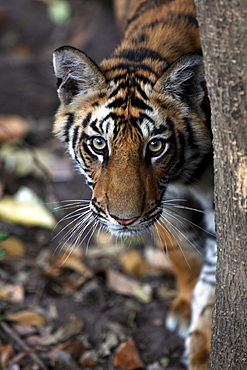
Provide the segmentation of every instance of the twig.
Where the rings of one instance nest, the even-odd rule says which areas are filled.
[[[1,321],[0,324],[0,326],[5,332],[7,334],[24,349],[26,352],[34,361],[36,363],[40,366],[40,368],[44,370],[48,370],[48,369],[44,363],[39,357],[36,353],[33,352],[33,349],[28,346],[19,336],[6,322]]]

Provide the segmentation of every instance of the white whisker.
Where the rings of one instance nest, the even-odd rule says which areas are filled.
[[[182,232],[171,223],[164,217],[162,217],[164,221],[170,225],[172,229],[168,228],[165,224],[160,221],[159,222],[161,223],[159,223],[162,228],[163,225],[163,227],[167,233],[167,234],[169,238],[169,233],[171,234],[174,239],[175,239],[182,254],[186,262],[186,263],[191,270],[191,267],[188,261],[184,252],[183,247],[180,242],[184,241],[179,237],[179,233],[180,234],[186,239],[186,238]],[[178,232],[173,233],[173,228],[175,232],[176,231]],[[189,240],[188,241],[189,243]]]

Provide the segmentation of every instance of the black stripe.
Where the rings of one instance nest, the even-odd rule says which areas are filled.
[[[89,135],[88,135],[84,132],[83,131],[80,137],[81,142],[82,141],[86,139],[86,141],[89,137]]]
[[[150,117],[144,113],[140,113],[140,117],[143,121],[145,119],[148,120],[153,126],[155,124],[154,120]]]
[[[113,57],[117,58],[121,58],[137,63],[143,62],[143,60],[150,58],[154,60],[159,60],[164,61],[164,58],[162,58],[161,54],[151,49],[142,47],[141,48],[133,49],[124,49],[120,50],[117,54],[113,54]]]
[[[147,42],[149,39],[149,38],[148,34],[144,33],[141,33],[131,39],[131,43],[136,44],[136,45],[139,44],[143,42]]]
[[[187,117],[183,117],[184,124],[189,136],[188,137],[188,143],[191,149],[196,151],[198,150],[198,146],[195,141],[195,138],[191,123],[190,119]]]
[[[132,95],[131,98],[131,104],[132,106],[140,109],[145,110],[153,111],[153,108],[145,103],[145,102],[134,95]]]
[[[209,267],[215,267],[216,265],[215,261],[207,260],[209,259],[204,259],[204,265],[208,266]]]
[[[215,281],[212,281],[205,278],[200,278],[200,281],[211,286],[215,286]]]
[[[126,74],[137,71],[137,70],[141,72],[142,70],[145,71],[152,73],[157,78],[158,76],[154,70],[151,67],[144,63],[141,63],[136,66],[133,66],[133,64],[126,62],[128,63],[119,63],[109,69],[104,70],[104,74],[105,72],[106,74],[113,71],[121,70],[125,70],[125,72],[113,78],[114,82],[116,82],[120,79],[126,79]]]
[[[137,90],[144,100],[148,100],[148,98],[145,91],[143,90],[139,84],[137,84],[136,87]]]
[[[111,94],[110,94],[108,99],[110,99],[116,95],[117,95],[117,94],[121,89],[125,89],[127,86],[126,81],[122,82],[113,90]],[[116,82],[115,80],[114,82]],[[126,78],[126,75],[125,76]]]
[[[194,14],[175,13],[174,11],[169,18],[161,18],[152,22],[148,23],[145,24],[142,28],[142,30],[146,30],[147,29],[156,27],[158,25],[173,25],[180,24],[182,20],[187,22],[187,24],[195,26],[197,29],[198,27],[198,22]]]
[[[91,121],[90,125],[94,131],[98,133],[98,134],[102,134],[102,131],[100,131],[96,124],[97,124],[98,120],[96,119],[93,121]]]
[[[179,142],[180,146],[179,151],[180,151],[179,156],[179,162],[177,168],[177,169],[181,169],[185,162],[185,155],[184,157],[185,149],[185,140],[183,135],[181,131],[178,131]]]
[[[174,1],[175,0],[157,0],[149,1],[151,0],[147,0],[143,2],[142,2],[137,9],[133,17],[128,20],[127,26],[129,25],[138,18],[142,15],[151,10],[158,7],[162,6],[166,3]]]
[[[200,156],[201,158],[201,159],[197,164],[197,166],[194,172],[190,173],[190,177],[187,182],[188,183],[192,184],[197,181],[201,177],[205,170],[212,160],[213,154],[212,148],[209,153],[208,153],[202,157]],[[198,157],[200,154],[198,151]]]
[[[125,116],[123,115],[121,115],[111,112],[101,121],[101,125],[110,118],[114,121],[116,121],[120,119],[125,119]]]
[[[167,127],[164,125],[160,125],[159,128],[155,128],[152,132],[151,134],[154,136],[155,135],[163,134],[166,130],[167,132]]]
[[[166,123],[169,128],[173,133],[174,131],[174,124],[173,120],[169,117],[166,117]]]
[[[86,154],[87,152],[88,156],[89,154],[90,160],[98,160],[98,157],[92,153],[92,152],[89,148],[87,144],[88,143],[83,142],[82,145],[83,148]],[[84,162],[85,166],[86,166],[85,160]]]
[[[78,138],[78,135],[80,127],[78,126],[76,126],[73,131],[73,135],[72,144],[73,149],[75,150]]]
[[[68,116],[64,131],[65,131],[65,142],[68,143],[69,141],[69,131],[74,122],[74,114],[72,113],[67,113],[66,115]]]
[[[127,103],[126,99],[121,98],[117,98],[113,100],[114,101],[110,103],[106,106],[109,108],[117,108],[126,107]]]
[[[92,113],[88,113],[88,114],[85,119],[84,119],[82,123],[84,129],[85,128],[86,128],[89,123],[91,119]]]

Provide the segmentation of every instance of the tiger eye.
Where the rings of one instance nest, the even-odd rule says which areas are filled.
[[[97,151],[103,151],[105,150],[107,146],[105,141],[104,139],[99,137],[95,137],[94,139],[93,137],[91,144],[93,149]]]
[[[156,154],[161,151],[164,145],[163,141],[156,139],[158,140],[153,139],[155,140],[151,140],[148,145],[148,148],[150,152]]]

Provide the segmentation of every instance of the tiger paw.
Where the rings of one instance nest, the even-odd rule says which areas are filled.
[[[206,328],[202,330],[195,330],[191,332],[187,339],[187,352],[188,366],[189,370],[208,370],[209,368],[210,345],[210,328]]]
[[[180,336],[184,338],[187,336],[190,322],[191,314],[191,303],[187,300],[184,298],[178,296],[172,303],[166,320],[166,327],[171,331],[177,331]]]

